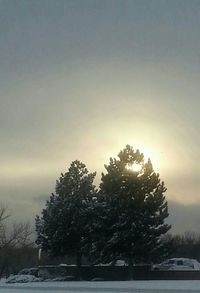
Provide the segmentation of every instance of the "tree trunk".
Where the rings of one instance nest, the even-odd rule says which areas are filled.
[[[76,262],[78,274],[78,279],[81,280],[82,278],[81,277],[81,273],[82,259],[82,254],[80,250],[78,250],[76,254]]]
[[[129,272],[130,279],[133,280],[134,279],[133,272],[133,260],[132,255],[130,255],[128,260]]]

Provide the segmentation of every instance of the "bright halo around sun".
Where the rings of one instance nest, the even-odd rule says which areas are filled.
[[[134,163],[132,164],[128,164],[126,165],[126,169],[134,172],[140,172],[142,168],[142,165],[138,163]]]

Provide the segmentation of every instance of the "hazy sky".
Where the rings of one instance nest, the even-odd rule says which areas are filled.
[[[116,157],[120,150],[128,144],[143,151],[146,157],[150,157],[156,170],[168,189],[166,195],[168,200],[177,202],[172,210],[178,224],[177,218],[187,206],[191,212],[191,207],[200,205],[200,163],[199,165],[200,140],[200,0],[186,0],[97,0],[0,0],[0,133],[1,137],[0,150],[0,191],[1,201],[9,207],[17,218],[29,218],[32,222],[34,217],[44,206],[46,197],[54,190],[55,182],[61,173],[67,170],[71,161],[78,159],[84,162],[90,171],[97,171],[97,185],[104,165],[109,162],[109,157]],[[195,229],[200,221],[200,206],[198,215],[189,225]]]

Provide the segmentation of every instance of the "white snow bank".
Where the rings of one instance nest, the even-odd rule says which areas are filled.
[[[42,279],[40,278],[38,278],[32,275],[26,275],[20,274],[22,275],[14,275],[9,277],[6,281],[6,283],[22,283],[37,282],[42,281]]]

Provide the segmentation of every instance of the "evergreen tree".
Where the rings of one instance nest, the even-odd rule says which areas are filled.
[[[159,175],[154,172],[150,159],[145,163],[143,154],[127,145],[125,149],[120,152],[117,159],[110,159],[110,164],[105,166],[107,173],[102,175],[100,187],[101,202],[104,202],[105,210],[108,210],[107,219],[99,217],[101,224],[102,233],[99,233],[99,238],[94,243],[94,251],[99,253],[100,258],[114,260],[121,258],[125,260],[131,265],[137,262],[146,262],[151,261],[158,252],[158,250],[162,251],[161,237],[170,229],[169,225],[165,224],[165,220],[168,216],[168,206],[164,194],[166,190],[164,183],[159,180]]]
[[[53,256],[60,256],[73,253],[76,254],[77,266],[81,266],[81,257],[84,252],[84,248],[88,241],[89,226],[88,222],[90,219],[89,215],[90,211],[90,206],[96,194],[96,190],[93,181],[96,174],[94,173],[89,173],[85,165],[78,161],[73,161],[69,169],[65,174],[61,174],[61,177],[56,182],[55,194],[52,194],[46,204],[46,208],[42,210],[42,217],[36,216],[36,226],[37,238],[36,243],[41,246],[42,250],[47,252]]]

